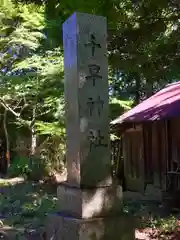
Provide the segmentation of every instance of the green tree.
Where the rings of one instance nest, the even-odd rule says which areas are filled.
[[[37,135],[55,136],[57,135],[61,137],[60,140],[64,142],[63,93],[63,57],[61,47],[55,48],[55,47],[51,50],[46,42],[52,42],[49,38],[46,37],[45,32],[46,25],[45,10],[45,6],[38,6],[34,4],[16,4],[11,1],[5,1],[0,10],[2,13],[1,17],[2,25],[1,33],[2,31],[3,33],[1,40],[1,67],[1,79],[0,98],[1,110],[5,109],[4,116],[7,122],[7,112],[11,114],[16,124],[20,127],[25,127],[30,130],[32,138],[31,151],[31,155],[35,154],[37,148],[36,143],[36,139]],[[6,142],[9,143],[8,134],[6,135]],[[15,18],[18,23],[14,24]],[[6,125],[5,132],[7,133],[7,127]],[[12,27],[11,31],[8,30]]]
[[[177,2],[173,1],[162,0],[158,2],[154,0],[150,1],[139,0],[139,1],[124,0],[120,2],[119,0],[88,1],[82,0],[74,1],[70,0],[64,1],[54,0],[50,1],[36,0],[30,1],[16,0],[1,0],[0,9],[0,19],[1,23],[0,27],[1,35],[0,43],[1,95],[0,101],[2,110],[4,109],[15,117],[18,124],[28,126],[33,134],[33,132],[50,136],[53,135],[64,136],[63,60],[62,33],[62,23],[75,11],[79,11],[106,16],[108,20],[108,46],[109,68],[109,77],[111,112],[111,118],[113,118],[151,94],[162,86],[179,78],[179,46],[180,42],[179,19],[179,6]]]

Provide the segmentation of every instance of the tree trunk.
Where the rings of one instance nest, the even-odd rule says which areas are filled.
[[[147,82],[146,85],[146,94],[147,98],[151,97],[153,94],[153,82]]]
[[[135,92],[135,105],[138,105],[140,102],[140,89],[141,85],[140,81],[140,77],[138,73],[136,73],[135,76],[136,91]]]
[[[34,156],[36,152],[37,142],[37,138],[35,130],[35,125],[36,111],[36,107],[34,107],[33,110],[33,118],[31,128],[31,156]]]
[[[7,126],[7,111],[8,111],[5,107],[4,111],[4,115],[3,124],[5,136],[6,142],[6,155],[5,157],[7,169],[9,168],[10,164],[10,148],[9,144],[10,146],[8,133]]]
[[[33,109],[32,116],[33,114],[32,118],[31,127],[30,125],[31,131],[31,142],[30,157],[30,168],[32,167],[33,161],[34,156],[35,158],[37,143],[37,138],[35,130],[35,126],[36,112],[36,106],[34,106]]]

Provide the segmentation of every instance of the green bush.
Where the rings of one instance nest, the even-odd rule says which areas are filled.
[[[49,136],[44,142],[41,147],[40,153],[40,157],[45,164],[49,169],[51,171],[55,170],[56,171],[61,172],[65,167],[66,162],[65,161],[65,145],[64,143],[59,137],[55,136]]]
[[[44,160],[43,159],[33,158],[28,162],[30,162],[29,167],[29,171],[27,175],[28,179],[37,181],[43,179],[48,176],[50,171],[48,166]]]
[[[28,175],[30,171],[28,163],[29,161],[27,157],[17,156],[12,160],[12,162],[8,171],[8,173],[11,177],[15,177],[24,175]]]
[[[40,160],[42,159],[24,157],[20,156],[16,156],[13,160],[11,165],[8,171],[8,175],[11,177],[23,176],[26,177],[31,180],[40,180],[47,176],[49,172],[48,167],[45,162],[46,161]]]

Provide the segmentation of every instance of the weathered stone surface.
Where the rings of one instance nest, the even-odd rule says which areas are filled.
[[[75,240],[135,240],[135,222],[134,218],[125,216],[110,218],[96,218],[89,220],[82,220],[74,218],[64,217],[57,214],[54,216],[55,220],[53,222],[51,217],[48,224],[47,223],[47,228],[51,233],[48,234],[47,240]],[[54,230],[52,230],[52,222],[55,223]],[[57,223],[59,223],[59,230],[57,227]],[[51,227],[48,227],[50,223]],[[52,235],[53,231],[54,233],[56,234]],[[56,219],[59,218],[59,220]]]
[[[106,54],[107,50],[106,45],[107,32],[106,25],[106,18],[82,13],[74,13],[63,25],[64,58],[65,74],[66,125],[67,139],[67,162],[68,182],[75,186],[89,186],[93,187],[100,186],[108,186],[112,184],[111,171],[110,145],[109,130],[109,115],[108,92],[108,63]]]
[[[143,194],[139,192],[137,192],[127,191],[123,192],[123,198],[126,202],[126,200],[139,201],[139,200],[146,201],[146,200],[149,201],[156,201],[161,202],[163,197],[163,194],[162,189],[156,187],[151,184],[147,184],[146,188]]]
[[[80,218],[86,218],[99,217],[110,216],[114,215],[116,216],[122,212],[122,186],[98,187],[100,188],[86,189],[74,188],[66,184],[60,184],[57,190],[57,194],[59,201],[59,208],[60,212],[63,212],[69,215]]]

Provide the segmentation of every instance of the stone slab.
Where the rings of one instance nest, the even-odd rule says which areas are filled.
[[[153,200],[161,202],[163,198],[163,194],[162,189],[157,187],[152,184],[147,184],[145,191],[145,199],[153,201]]]
[[[78,186],[82,185],[91,187],[100,186],[109,186],[112,184],[110,147],[109,110],[108,89],[108,70],[107,47],[107,21],[105,17],[81,13],[76,12],[63,24],[64,63],[65,79],[64,83],[65,95],[66,129],[66,137],[67,141],[66,146],[67,172],[67,177],[68,181],[71,185]]]
[[[57,195],[59,202],[59,211],[75,217],[87,219],[88,218],[97,217],[114,216],[118,215],[122,213],[122,187],[120,186],[100,187],[90,189],[86,189],[76,188],[70,186],[66,183],[59,185],[57,189]]]
[[[163,198],[163,191],[159,188],[156,187],[151,184],[147,184],[146,188],[143,194],[140,192],[124,191],[123,194],[123,200],[126,201],[126,200],[129,201],[129,200],[132,201],[150,201],[162,202]]]
[[[132,217],[125,216],[109,218],[94,218],[89,220],[85,220],[74,218],[65,217],[57,213],[53,215],[48,219],[46,228],[47,232],[47,240],[104,240],[135,240],[135,229],[136,223],[134,218]],[[51,219],[54,218],[54,220]]]

